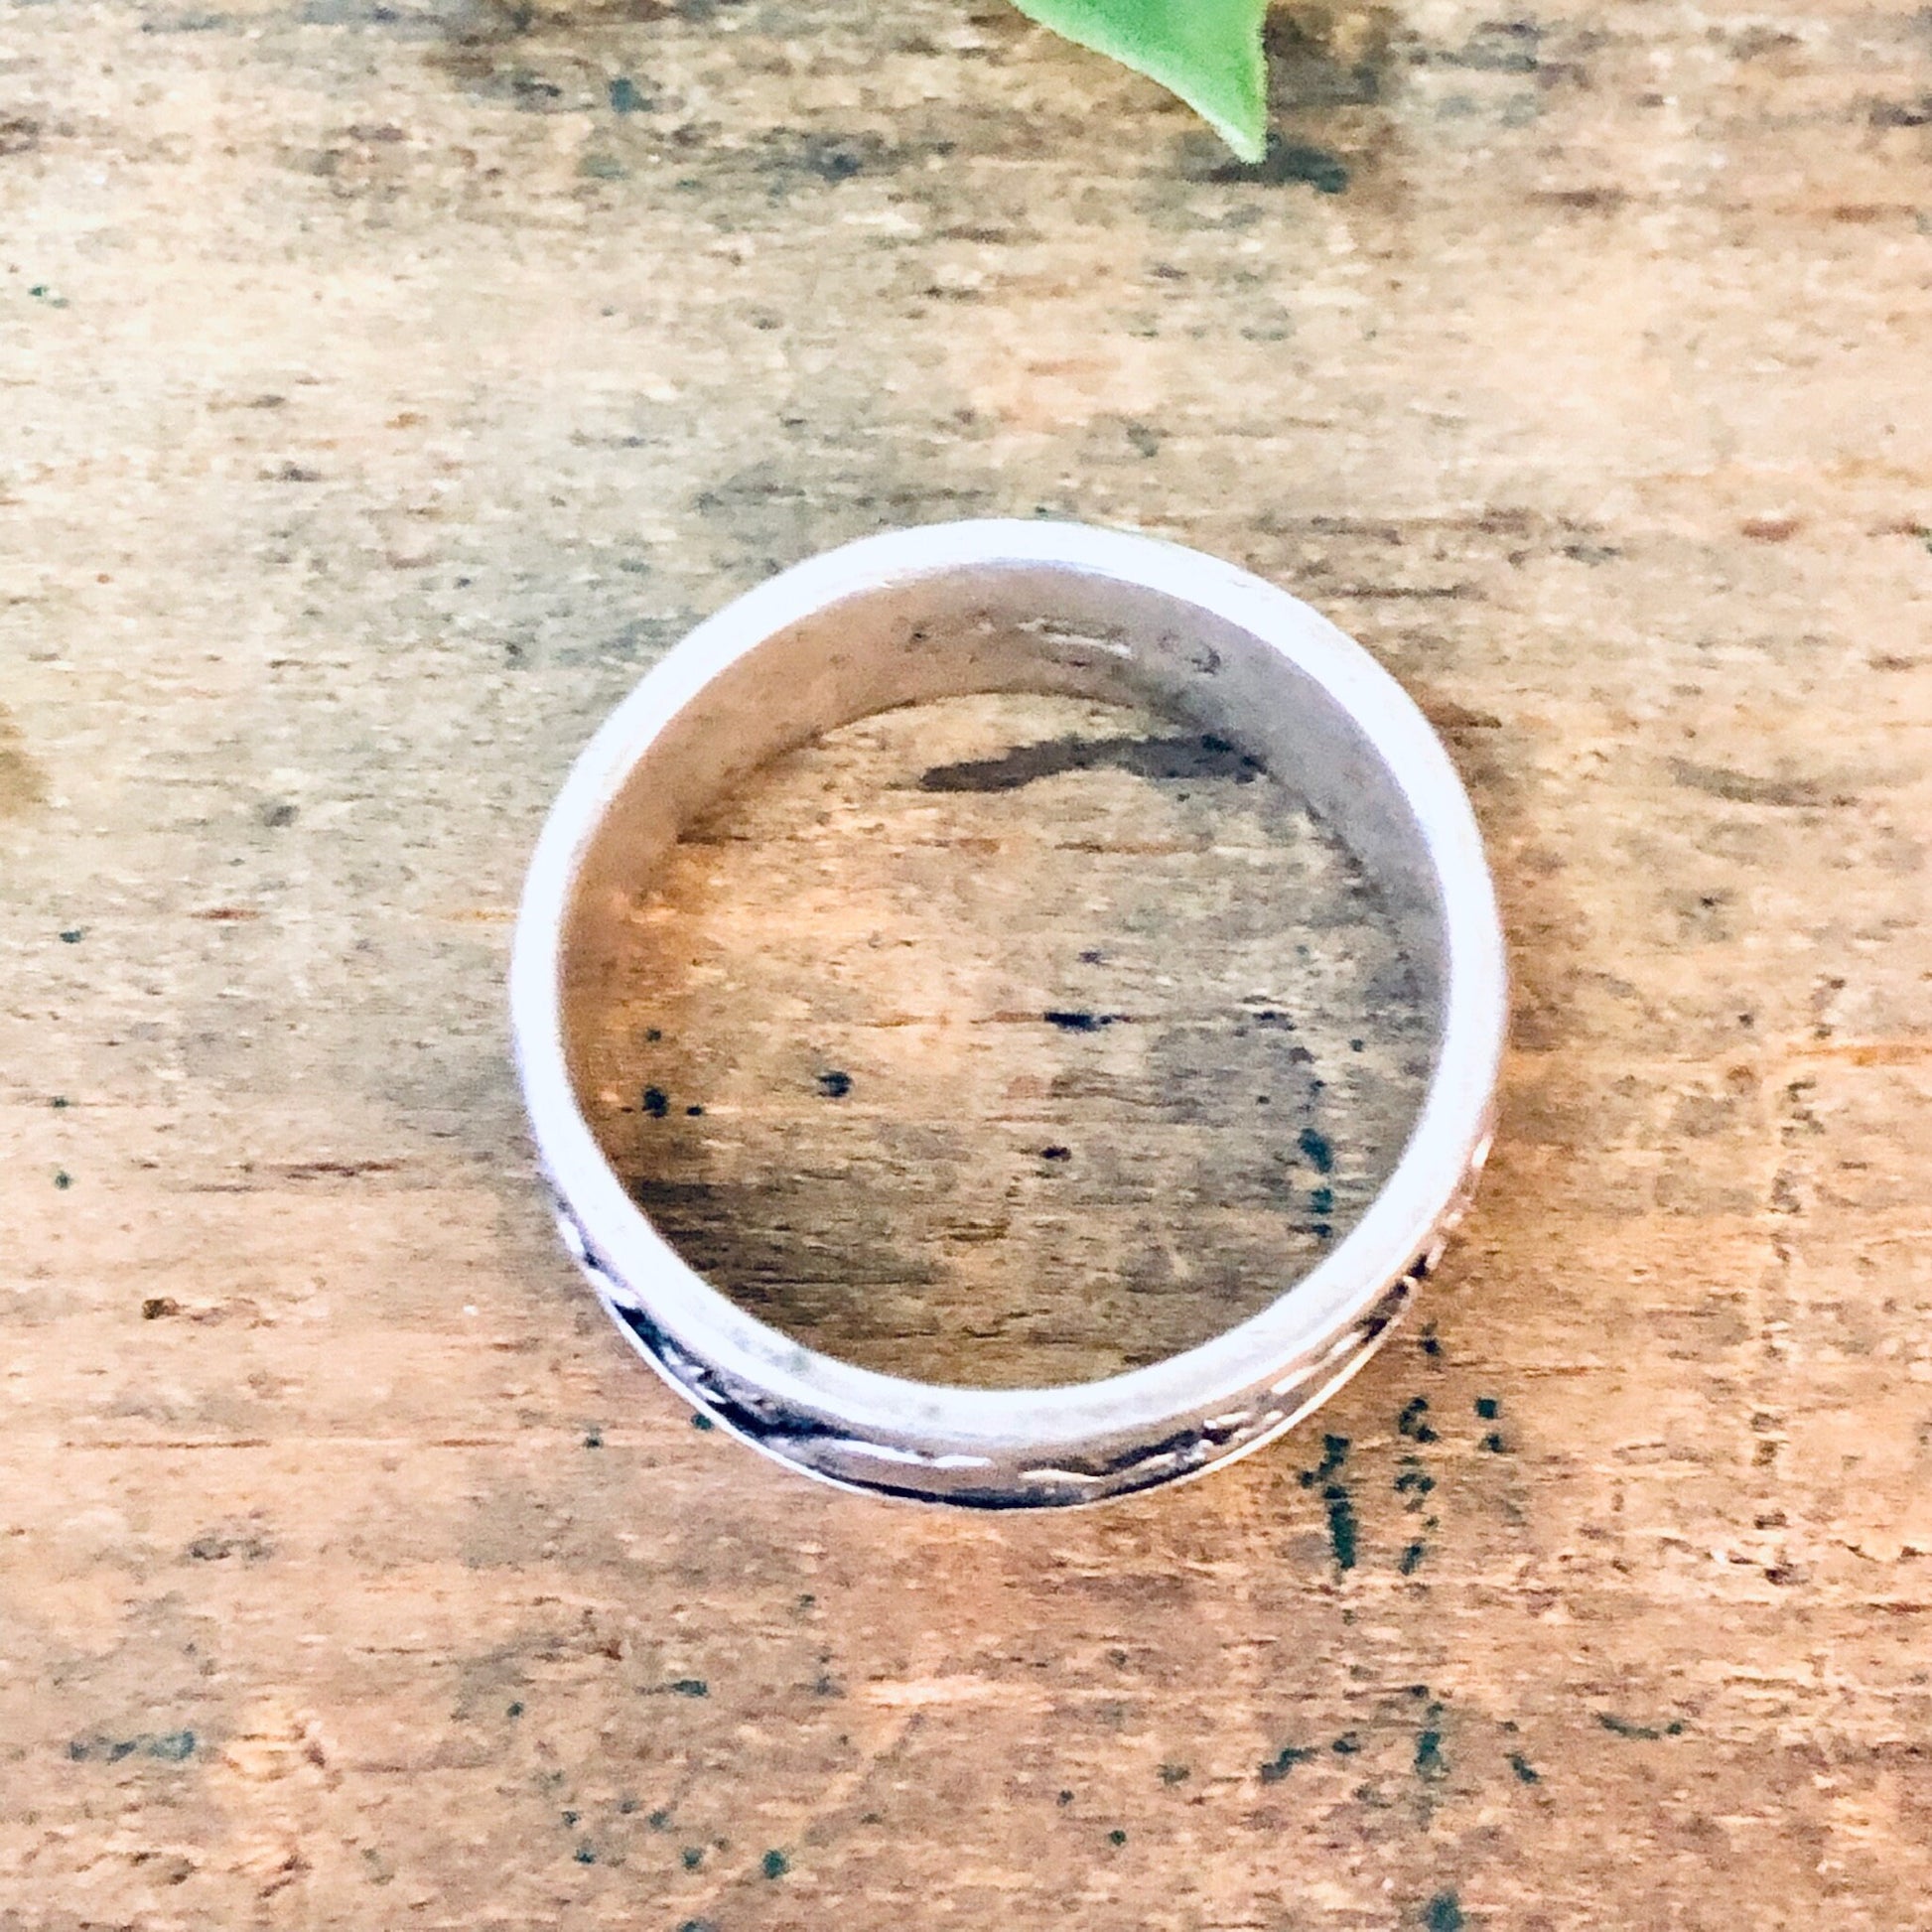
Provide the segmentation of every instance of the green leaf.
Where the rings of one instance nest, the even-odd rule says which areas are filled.
[[[1015,0],[1023,13],[1074,42],[1111,57],[1168,87],[1210,123],[1243,161],[1256,164],[1264,158],[1266,135],[1266,79],[1261,28],[1269,0]]]

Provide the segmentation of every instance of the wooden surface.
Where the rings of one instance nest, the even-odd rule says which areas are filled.
[[[904,708],[848,727],[781,760],[686,834],[671,868],[640,887],[619,984],[600,989],[586,1110],[631,1193],[708,1277],[758,1314],[853,1361],[930,1380],[1006,1387],[1092,1379],[1189,1348],[1263,1308],[1360,1217],[1400,1155],[1427,1077],[1428,1028],[1392,926],[1346,850],[1234,747],[1161,716],[1063,698],[987,696]]]
[[[532,13],[317,0],[298,7],[15,6],[0,16],[0,841],[4,842],[5,1443],[0,1518],[0,1926],[771,1928],[1927,1927],[1932,1919],[1932,1190],[1926,1173],[1932,567],[1932,27],[1912,8],[1305,11],[1280,24],[1276,160],[1247,178],[1152,89],[989,7],[768,3]],[[1449,735],[1493,842],[1520,982],[1504,1134],[1476,1214],[1408,1332],[1303,1436],[1204,1484],[1073,1518],[959,1522],[821,1493],[690,1424],[588,1304],[532,1190],[503,1044],[501,965],[517,872],[572,750],[690,619],[791,558],[889,522],[1035,507],[1158,528],[1261,569],[1332,613],[1414,689]]]

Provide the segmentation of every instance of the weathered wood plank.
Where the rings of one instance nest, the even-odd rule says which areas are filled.
[[[1926,23],[1916,6],[1303,10],[1282,23],[1276,163],[1245,178],[1155,92],[989,6],[752,3],[508,15],[457,4],[12,7],[0,29],[0,1119],[6,1455],[0,1461],[0,1924],[882,1927],[914,1919],[1172,1928],[1921,1926],[1931,1891],[1927,1115],[1932,159]],[[1414,1329],[1302,1440],[1193,1489],[1054,1522],[956,1523],[818,1493],[688,1425],[586,1303],[533,1199],[504,1047],[499,973],[518,871],[564,764],[597,719],[693,618],[792,558],[890,522],[1040,507],[1166,531],[1277,577],[1363,638],[1444,723],[1494,844],[1519,977],[1505,1131],[1478,1212]],[[1161,798],[1102,771],[1085,810],[1156,813]]]
[[[998,1386],[1088,1379],[1191,1347],[1265,1306],[1359,1218],[1399,1155],[1427,1076],[1428,1035],[1390,926],[1346,851],[1236,749],[1160,717],[1065,699],[995,696],[904,708],[848,728],[775,765],[687,836],[660,885],[639,888],[634,948],[603,1003],[587,1085],[595,1123],[619,1173],[693,1263],[755,1312],[850,1359],[926,1379]]]

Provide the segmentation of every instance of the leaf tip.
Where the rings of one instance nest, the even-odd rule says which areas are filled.
[[[1257,167],[1267,158],[1266,119],[1258,116],[1253,125],[1226,123],[1216,120],[1213,124],[1225,143],[1242,163]]]
[[[1256,165],[1265,160],[1267,119],[1266,62],[1261,31],[1268,0],[1014,0],[1021,12],[1071,40],[1117,60],[1171,89],[1206,120],[1243,164]]]

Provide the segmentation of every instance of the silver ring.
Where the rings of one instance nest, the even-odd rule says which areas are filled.
[[[578,758],[540,835],[519,911],[511,970],[512,1027],[522,1089],[564,1241],[623,1333],[681,1395],[721,1426],[788,1466],[849,1489],[984,1509],[1082,1504],[1188,1477],[1262,1447],[1310,1412],[1362,1366],[1438,1260],[1489,1148],[1506,1011],[1505,955],[1493,889],[1470,804],[1443,748],[1414,702],[1360,647],[1305,604],[1238,568],[1167,542],[1061,522],[983,520],[897,531],[851,543],[788,570],[702,623],[646,676]],[[1188,1351],[1093,1383],[1004,1391],[932,1385],[882,1374],[818,1352],[756,1319],[689,1268],[629,1196],[600,1150],[578,1101],[570,1059],[574,1003],[592,998],[640,888],[696,811],[776,754],[863,715],[942,696],[1023,689],[1166,706],[1230,739],[1294,788],[1355,854],[1395,920],[1434,1019],[1432,1068],[1408,1142],[1383,1189],[1333,1249],[1258,1313]]]

